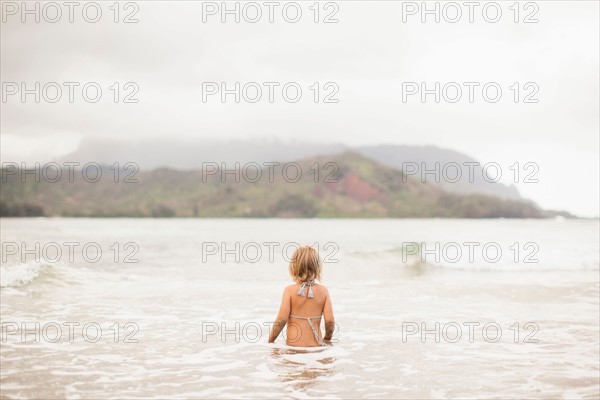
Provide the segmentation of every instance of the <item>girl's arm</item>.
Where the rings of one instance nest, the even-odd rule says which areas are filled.
[[[273,325],[273,328],[270,333],[269,338],[269,343],[273,343],[276,339],[288,321],[291,307],[291,298],[290,291],[286,288],[284,291],[282,300],[279,312]]]
[[[333,309],[330,295],[328,290],[326,296],[323,313],[325,324],[325,334],[323,338],[325,341],[331,341],[335,326],[335,322],[333,313]]]

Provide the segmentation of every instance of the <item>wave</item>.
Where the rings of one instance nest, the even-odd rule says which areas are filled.
[[[460,270],[488,270],[511,271],[598,271],[600,267],[597,252],[586,249],[582,251],[565,250],[564,254],[553,249],[545,252],[540,247],[534,252],[521,249],[515,261],[515,254],[508,244],[500,246],[501,256],[496,259],[491,256],[487,258],[480,249],[481,246],[475,250],[473,258],[464,247],[458,256],[450,252],[445,257],[441,251],[432,252],[433,244],[414,243],[409,246],[405,244],[397,246],[389,246],[366,250],[349,252],[348,256],[360,259],[368,259],[376,264],[400,266],[407,269],[433,270],[440,268]],[[427,252],[423,250],[426,248],[431,249]]]
[[[34,281],[46,275],[51,271],[52,265],[49,263],[42,261],[38,262],[33,261],[10,266],[0,266],[0,288],[11,287],[22,287],[28,285]]]

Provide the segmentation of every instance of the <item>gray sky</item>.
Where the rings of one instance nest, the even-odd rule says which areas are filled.
[[[202,23],[202,2],[137,2],[136,24],[114,23],[111,2],[101,3],[102,17],[95,25],[83,20],[81,8],[75,9],[73,24],[68,22],[67,7],[58,23],[19,20],[22,14],[8,15],[4,1],[1,29],[1,82],[27,82],[29,88],[36,82],[97,82],[103,90],[99,103],[89,103],[82,99],[80,85],[72,104],[67,101],[67,87],[63,85],[63,97],[54,105],[43,100],[37,105],[31,96],[22,104],[18,93],[1,102],[2,161],[46,161],[74,151],[83,138],[133,140],[156,138],[212,140],[253,137],[352,144],[429,144],[461,151],[485,162],[498,162],[503,168],[505,182],[509,182],[509,165],[537,162],[539,183],[517,183],[520,192],[546,208],[563,209],[585,216],[598,216],[599,100],[599,3],[594,1],[569,2],[549,1],[535,2],[539,9],[520,7],[519,23],[513,22],[512,2],[500,2],[503,17],[495,24],[484,21],[481,7],[474,10],[475,23],[469,23],[466,6],[459,23],[421,21],[419,13],[402,22],[402,2],[336,1],[338,23],[313,23],[312,2],[302,2],[302,19],[294,24],[284,21],[281,9],[285,2],[275,9],[273,24],[268,22],[268,8],[262,5],[263,17],[258,23],[220,21],[220,14],[208,17],[208,23]],[[275,90],[275,103],[268,102],[266,86],[258,103],[220,101],[217,95],[202,103],[202,83],[267,82],[297,82],[303,90],[301,101],[292,104],[283,100],[280,87]],[[461,101],[435,103],[431,94],[423,104],[417,95],[402,102],[402,82],[426,82],[431,89],[435,82],[480,82],[472,104],[465,85]],[[113,103],[110,85],[119,81],[122,95],[130,92],[122,87],[127,82],[137,83],[139,104]],[[322,95],[330,92],[322,87],[327,82],[336,82],[338,104],[314,103],[309,86],[319,81]],[[504,92],[497,104],[484,101],[480,87],[489,82],[497,82]],[[537,84],[536,103],[524,103],[522,98],[533,90],[523,87],[528,81]],[[521,99],[515,104],[510,86],[518,81]],[[539,23],[523,23],[523,19],[534,10]],[[320,19],[334,10],[321,2]],[[120,20],[134,9],[121,9]],[[49,19],[56,13],[48,8]]]

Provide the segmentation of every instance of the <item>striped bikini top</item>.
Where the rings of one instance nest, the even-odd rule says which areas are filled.
[[[322,346],[328,346],[318,334],[313,324],[312,320],[321,318],[321,316],[307,317],[303,317],[292,315],[290,313],[290,317],[298,319],[306,320],[309,324],[314,336],[317,343]],[[307,282],[302,282],[299,290],[296,294],[303,297],[306,291],[306,286],[310,287],[309,288],[307,298],[313,298],[314,294],[312,286],[315,284],[315,280]]]

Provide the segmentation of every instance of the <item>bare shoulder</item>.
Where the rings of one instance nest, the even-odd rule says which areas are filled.
[[[318,287],[325,295],[329,295],[329,293],[328,288],[324,285],[319,283],[316,287]]]
[[[296,289],[297,284],[291,284],[287,286],[286,286],[284,290],[284,292],[288,293],[294,291],[295,287]]]

